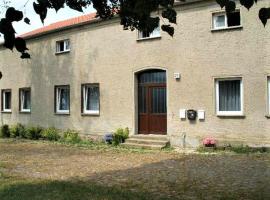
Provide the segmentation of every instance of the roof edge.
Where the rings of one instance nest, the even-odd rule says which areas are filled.
[[[42,36],[58,32],[74,28],[85,25],[92,24],[103,21],[107,21],[100,18],[96,18],[88,21],[75,24],[70,25],[68,26],[62,27],[47,31],[39,33],[33,35],[25,36],[25,37],[23,36],[24,34],[17,36],[24,38],[26,40],[37,38]],[[187,0],[183,2],[181,1],[175,2],[174,7],[176,7],[184,5],[193,4],[199,2],[208,1],[210,0]],[[4,42],[1,42],[0,45],[0,47],[4,45]],[[115,18],[119,16],[116,16],[112,18]],[[63,20],[61,21],[66,21],[64,20]],[[71,17],[70,19],[72,19]],[[60,20],[59,22],[61,22]],[[56,21],[55,23],[57,23]],[[25,34],[27,34],[26,32]]]
[[[26,36],[20,36],[24,39],[27,40],[36,38],[46,35],[62,31],[74,28],[85,25],[90,24],[96,23],[102,21],[102,19],[98,18],[97,19],[89,20],[90,21],[80,23],[67,26],[58,28],[51,30],[47,31],[32,35]]]

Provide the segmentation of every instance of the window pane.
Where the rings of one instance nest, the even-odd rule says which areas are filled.
[[[23,100],[23,109],[28,110],[30,110],[31,105],[31,101],[30,90],[24,90],[23,92],[22,90]]]
[[[139,102],[139,113],[145,113],[147,112],[146,107],[147,109],[146,105],[147,97],[147,91],[146,87],[140,86],[139,89],[138,96],[139,100],[138,104]]]
[[[4,91],[5,98],[4,96],[5,105],[4,109],[11,109],[11,92],[7,91],[5,93]]]
[[[88,88],[87,86],[86,96],[87,94],[87,99],[86,110],[97,111],[99,111],[99,87],[97,86],[89,86]]]
[[[151,71],[147,71],[140,74],[138,78],[139,79],[139,83],[143,84],[144,83],[166,83],[166,73],[165,71],[149,70]]]
[[[62,41],[63,42],[59,42],[60,51],[64,51],[64,42]]]
[[[58,90],[59,106],[59,110],[69,110],[69,89],[67,88],[61,88],[59,89]]]
[[[240,26],[240,13],[241,12],[237,11],[235,12],[234,12],[227,14],[227,19],[228,27],[235,26]]]
[[[223,15],[215,16],[214,18],[214,22],[215,28],[224,27],[225,27],[225,14]]]
[[[239,80],[229,80],[225,81],[219,81],[219,111],[241,111],[241,81]]]
[[[143,31],[139,31],[139,38],[143,38],[156,37],[160,36],[160,26],[156,27],[153,31],[154,32],[150,32],[145,30]]]
[[[71,41],[67,40],[65,42],[65,50],[70,50],[70,42]]]
[[[156,27],[152,33],[151,32],[151,37],[156,37],[160,36],[160,27],[158,27],[160,26]]]
[[[152,113],[164,113],[168,112],[166,110],[166,88],[152,88],[152,94],[151,96],[152,100],[151,104],[152,102]]]

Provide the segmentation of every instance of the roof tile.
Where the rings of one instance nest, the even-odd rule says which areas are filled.
[[[95,19],[96,13],[89,13],[91,14],[84,15],[77,17],[65,20],[50,24],[51,25],[45,26],[43,27],[26,33],[19,36],[20,37],[27,38],[45,33],[56,30],[75,25],[81,24],[87,22],[92,21]]]

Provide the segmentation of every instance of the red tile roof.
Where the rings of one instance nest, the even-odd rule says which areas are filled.
[[[50,24],[51,25],[45,26],[43,27],[29,32],[21,35],[19,37],[27,38],[40,35],[53,31],[60,30],[64,28],[71,27],[75,25],[78,25],[86,23],[94,20],[96,15],[96,13],[91,13],[86,15],[85,15],[69,19],[65,20]]]

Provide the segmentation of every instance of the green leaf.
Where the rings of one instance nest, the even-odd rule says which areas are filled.
[[[268,19],[270,19],[270,8],[261,8],[259,12],[259,17],[264,26],[266,26]]]
[[[174,33],[174,28],[169,25],[163,25],[162,24],[161,29],[166,32],[171,36],[173,37]]]

